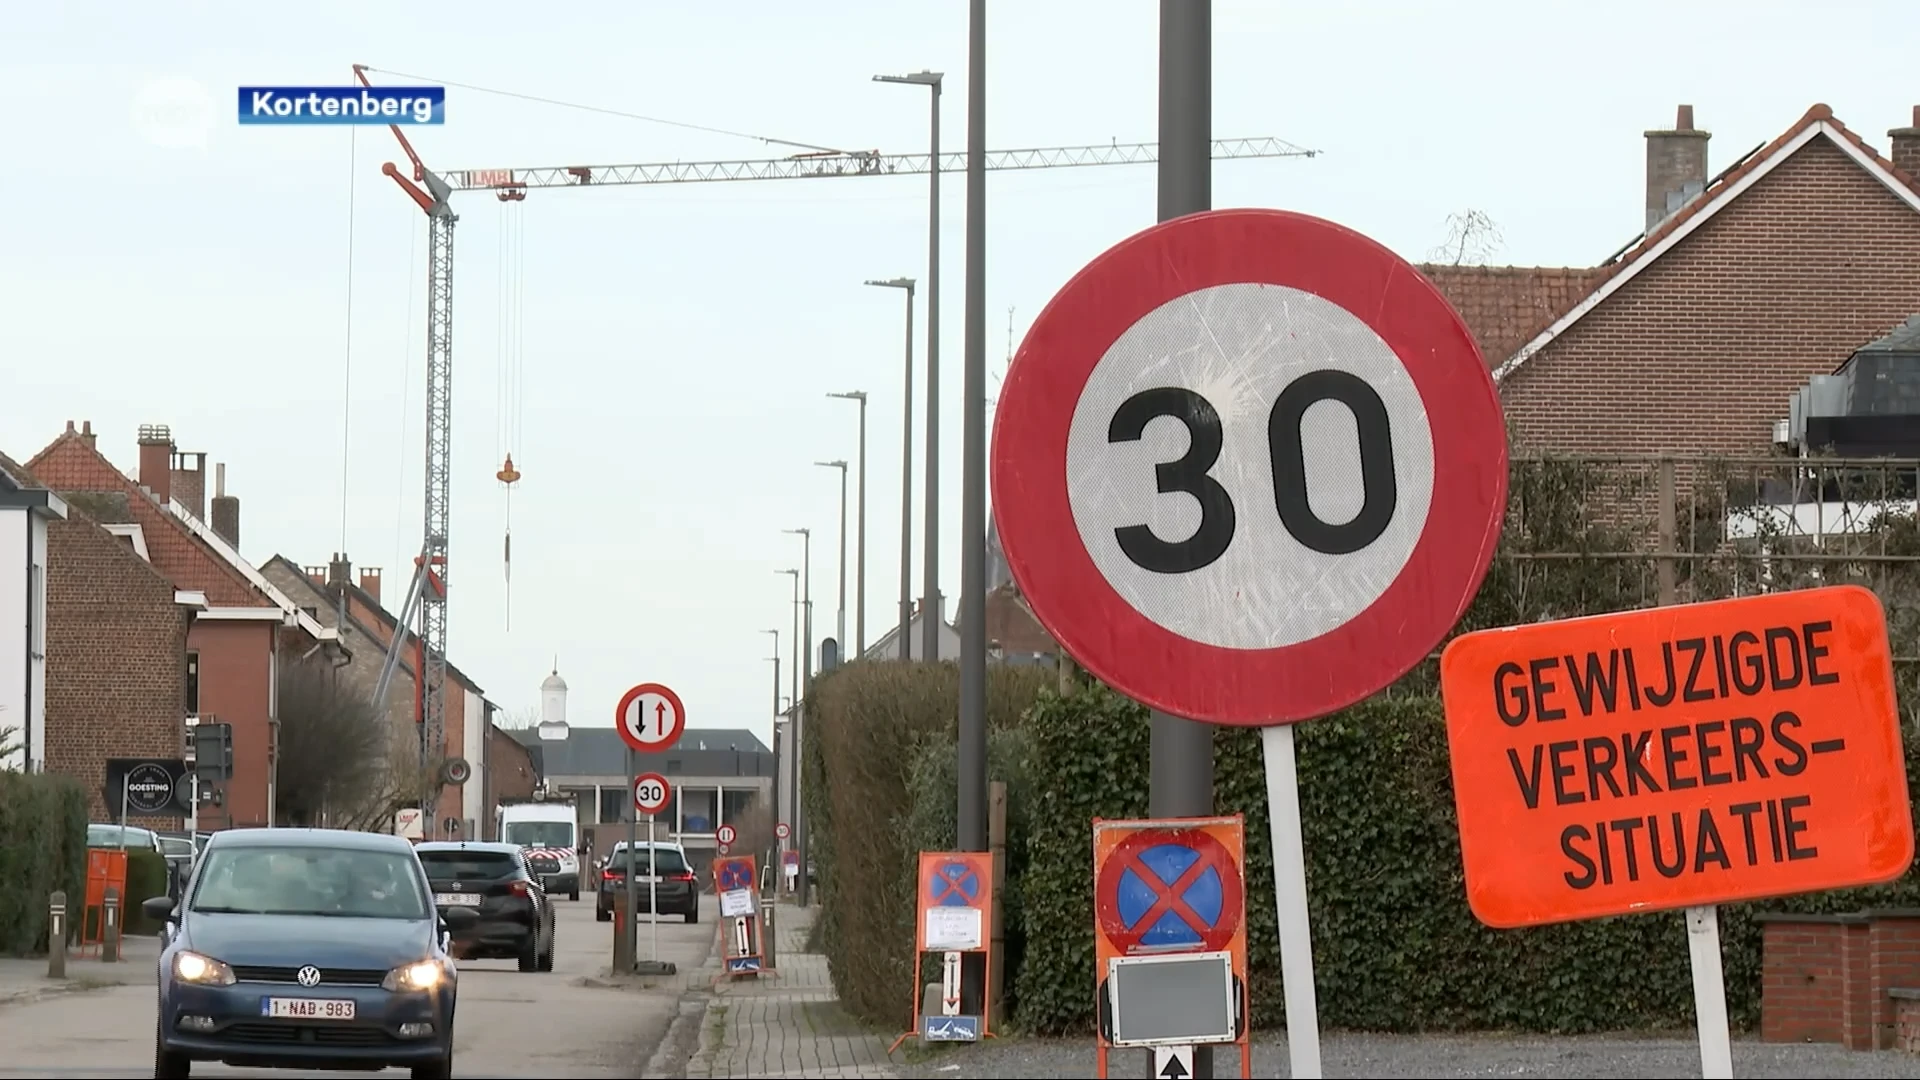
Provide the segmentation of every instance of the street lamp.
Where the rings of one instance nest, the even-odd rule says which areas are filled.
[[[901,533],[901,545],[898,648],[900,660],[911,659],[908,639],[912,613],[911,586],[912,451],[913,439],[912,404],[913,392],[913,301],[916,282],[912,278],[897,277],[885,280],[866,280],[865,285],[905,290],[906,298],[906,315],[904,383]]]
[[[848,464],[845,460],[815,461],[815,466],[837,469],[840,473],[840,517],[839,540],[838,601],[836,625],[836,637],[840,656],[844,657],[846,653],[845,622],[846,613],[847,501]]]
[[[866,606],[865,582],[866,492],[866,426],[867,393],[862,391],[828,393],[828,397],[859,402],[859,425],[857,469],[858,475],[855,576],[856,584],[855,617],[855,658],[863,657],[866,639],[864,621]],[[847,651],[842,640],[842,652]]]
[[[800,631],[801,609],[801,572],[797,569],[782,569],[775,572],[792,576],[794,589],[793,602],[793,637],[794,661],[790,678],[792,683],[791,700],[799,701],[800,657],[801,640]]]
[[[940,607],[938,585],[939,461],[939,360],[940,268],[940,108],[943,73],[924,70],[910,75],[874,75],[875,82],[928,86],[931,92],[931,137],[929,162],[930,198],[928,292],[926,460],[923,589],[922,609],[929,616],[923,625],[923,660],[938,660],[937,644]]]
[[[796,765],[794,782],[796,811],[793,826],[794,844],[799,850],[802,870],[799,881],[798,902],[803,908],[808,905],[810,892],[806,869],[808,862],[808,824],[800,789],[803,770],[798,766],[808,739],[806,729],[810,719],[805,696],[810,692],[813,672],[813,642],[811,626],[810,551],[811,530],[803,528],[781,530],[787,534],[798,535],[803,539],[802,604],[804,612],[801,692],[795,698],[796,705],[792,727],[791,744]]]
[[[769,629],[761,631],[773,636],[773,653],[770,659],[773,665],[772,704],[773,711],[771,748],[774,760],[774,771],[770,801],[772,814],[776,822],[785,820],[781,804],[781,761],[780,672],[779,629]],[[782,845],[776,831],[772,849],[774,865],[778,867],[778,855]]]

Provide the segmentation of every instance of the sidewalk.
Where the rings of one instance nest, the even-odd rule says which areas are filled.
[[[887,1039],[868,1032],[842,1010],[831,987],[826,957],[803,951],[815,911],[782,904],[779,911],[777,974],[756,980],[722,981],[714,987],[702,1019],[698,1047],[687,1064],[685,1075],[690,1078],[731,1077],[778,1078],[890,1078],[902,1075],[886,1058]],[[696,992],[721,971],[718,949],[695,981]]]
[[[125,939],[122,962],[109,963],[83,956],[76,951],[69,951],[65,980],[50,979],[47,975],[47,958],[43,956],[30,958],[0,957],[0,1008],[34,1001],[57,994],[95,989],[107,986],[153,983],[161,947],[159,938],[152,936],[131,936]]]

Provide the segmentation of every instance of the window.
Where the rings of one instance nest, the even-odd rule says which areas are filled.
[[[690,873],[690,869],[683,852],[674,848],[661,847],[654,850],[654,860],[649,860],[649,848],[643,843],[639,849],[639,873],[644,874],[653,873],[652,864],[656,860],[661,874],[669,875]],[[627,869],[629,856],[623,842],[608,859],[604,869],[622,871]]]
[[[30,563],[28,569],[28,606],[27,639],[29,659],[40,660],[45,658],[44,609],[44,568],[36,563]]]
[[[722,818],[721,824],[736,824],[748,815],[749,810],[758,800],[758,793],[750,789],[729,789],[724,790]]]
[[[574,847],[575,824],[568,822],[546,821],[518,821],[507,823],[503,829],[502,841],[519,846],[567,849]]]
[[[200,711],[199,670],[199,657],[197,651],[189,651],[186,655],[185,690],[186,703],[186,715],[197,716]]]
[[[208,851],[204,867],[197,872],[191,909],[204,913],[318,916],[423,920],[432,912],[414,853],[298,846],[274,847],[248,845]]]
[[[631,805],[631,797],[625,787],[613,787],[600,789],[597,822],[613,823],[625,821],[627,808]]]
[[[513,852],[504,852],[461,850],[433,850],[416,852],[430,880],[473,880],[480,881],[497,880],[513,876],[519,867]]]

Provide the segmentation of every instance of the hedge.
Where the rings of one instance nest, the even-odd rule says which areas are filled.
[[[1473,919],[1465,900],[1444,723],[1437,698],[1410,694],[1379,698],[1298,729],[1297,746],[1318,1003],[1323,1026],[1373,1031],[1520,1030],[1554,1033],[1687,1027],[1693,1023],[1691,979],[1683,919],[1677,911],[1517,931],[1492,931]],[[1017,976],[1017,1016],[1023,1027],[1043,1033],[1085,1034],[1093,1024],[1093,926],[1089,819],[1145,817],[1149,726],[1145,709],[1097,685],[1067,697],[1044,695],[1025,726],[1036,764],[1049,779],[1036,793],[1028,864],[1021,881],[1027,951]],[[1261,746],[1257,731],[1216,730],[1216,809],[1246,815],[1250,984],[1257,1028],[1284,1023]],[[1813,912],[1920,906],[1920,872],[1887,885],[1719,909],[1730,1016],[1743,1029],[1757,1022],[1760,985],[1759,909]],[[1908,776],[1920,778],[1920,748],[1908,743]]]
[[[842,1004],[854,1015],[875,1024],[894,1025],[907,1021],[912,1003],[911,951],[890,944],[912,940],[917,860],[910,830],[934,837],[942,827],[937,811],[915,808],[913,775],[925,749],[938,748],[951,758],[957,732],[958,671],[954,663],[892,662],[853,663],[817,678],[807,698],[802,749],[803,784],[810,852],[818,870],[820,911],[813,946],[825,955]],[[990,732],[1017,728],[1028,706],[1056,676],[1048,669],[994,665],[989,672],[986,704]],[[928,794],[918,802],[922,808],[952,801],[953,784],[944,801]],[[923,791],[934,785],[932,765],[921,768]]]
[[[84,902],[86,834],[88,805],[86,793],[78,783],[62,775],[0,772],[0,953],[20,955],[45,952],[50,892],[65,890],[71,912],[79,912]],[[69,926],[78,926],[78,919],[69,919]]]
[[[146,918],[141,905],[148,898],[168,895],[170,867],[164,855],[150,849],[129,849],[127,861],[125,917],[123,926],[127,934],[158,934],[162,922]]]

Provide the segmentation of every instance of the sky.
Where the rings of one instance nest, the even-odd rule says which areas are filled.
[[[575,3],[548,9],[476,0],[448,9],[361,2],[292,6],[175,0],[144,5],[38,5],[12,12],[0,41],[0,77],[14,90],[0,216],[0,451],[28,459],[72,421],[91,420],[102,450],[131,470],[139,424],[168,423],[180,448],[226,464],[247,558],[381,566],[397,598],[421,541],[426,219],[379,170],[402,156],[384,128],[238,127],[232,102],[237,85],[345,85],[360,62],[383,84],[451,83],[445,125],[416,132],[431,169],[783,158],[793,143],[910,154],[928,146],[928,91],[870,81],[878,73],[944,70],[943,146],[966,145],[966,3]],[[481,192],[457,197],[449,656],[508,713],[529,709],[554,665],[571,685],[570,722],[603,726],[628,685],[664,681],[682,696],[693,727],[772,727],[772,635],[791,664],[791,581],[803,545],[782,529],[811,528],[815,642],[835,631],[840,510],[839,474],[812,462],[856,457],[857,409],[828,391],[868,391],[867,639],[889,629],[898,596],[904,310],[899,292],[863,287],[866,278],[921,278],[915,362],[925,365],[928,181],[921,176],[538,191],[507,207]],[[1447,241],[1450,216],[1477,211],[1499,229],[1486,262],[1592,266],[1641,231],[1645,130],[1672,125],[1676,104],[1693,104],[1717,171],[1821,102],[1879,148],[1920,97],[1906,72],[1920,7],[1891,0],[1707,0],[1685,5],[1477,0],[1306,5],[1214,0],[1214,136],[1278,136],[1319,156],[1214,163],[1213,205],[1282,207],[1336,220],[1419,262]],[[989,9],[986,137],[990,150],[1155,140],[1158,5],[1147,0],[1022,0]],[[987,199],[987,392],[1026,325],[1086,261],[1154,220],[1155,169],[1130,166],[990,174]],[[951,618],[959,594],[965,182],[943,175],[939,575]],[[915,375],[913,579],[919,594],[925,366]],[[509,451],[523,476],[510,498],[494,474]],[[502,551],[512,530],[511,588]]]

